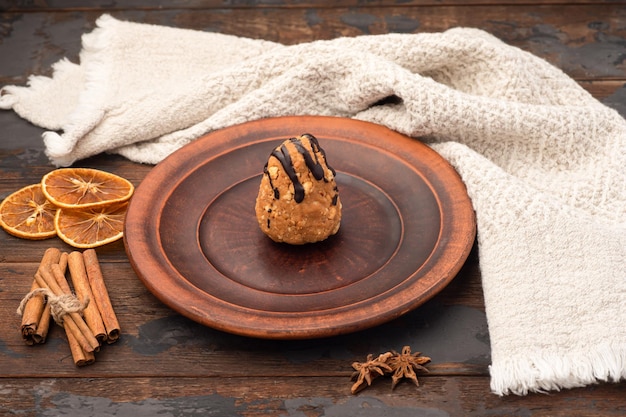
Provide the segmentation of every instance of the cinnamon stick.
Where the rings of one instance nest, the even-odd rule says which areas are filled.
[[[45,303],[45,299],[43,295],[36,295],[29,299],[22,313],[21,332],[24,342],[28,345],[32,345],[38,343],[34,336],[37,330],[39,322],[43,314]],[[30,292],[34,291],[39,288],[40,288],[34,279],[31,287]]]
[[[22,315],[21,330],[24,341],[30,345],[44,342],[49,326],[49,319],[44,312],[46,309],[45,297],[42,295],[36,295],[28,300],[24,308]],[[50,248],[45,251],[39,266],[38,271],[43,268],[48,269],[51,264],[59,262],[61,255],[60,249]],[[40,288],[35,279],[30,289],[33,291]],[[46,310],[49,312],[49,308]]]
[[[65,322],[64,326],[68,343],[75,365],[80,367],[95,363],[95,354],[92,352],[88,352],[83,349],[74,334]],[[64,276],[69,262],[69,255],[65,252],[61,254],[58,271],[56,275]],[[55,278],[63,291],[67,293],[70,290],[66,280],[60,280]]]
[[[70,349],[75,365],[79,367],[89,365],[95,362],[95,356],[94,352],[87,352],[83,349],[78,341],[72,332],[66,329],[66,333],[68,342]]]
[[[69,253],[68,260],[70,275],[76,295],[80,301],[84,303],[89,300],[87,306],[83,312],[84,319],[87,324],[96,338],[101,344],[107,340],[107,334],[104,323],[93,294],[88,278],[82,253],[77,251]]]
[[[62,252],[58,263],[60,268],[63,273],[66,271],[68,263],[68,255],[66,252]]]
[[[46,339],[50,324],[51,318],[51,307],[49,303],[46,303],[36,331],[32,336],[36,343],[44,343]],[[65,271],[67,264],[67,253],[61,253],[58,262],[59,265],[62,270]]]
[[[90,328],[85,322],[81,314],[76,312],[71,312],[67,314],[72,318],[82,334],[88,342],[91,349],[87,348],[84,350],[87,352],[93,352],[99,350],[100,345]],[[61,269],[60,265],[56,265],[52,264],[51,268],[54,278],[59,285],[64,294],[72,294],[69,284],[65,276],[65,271]],[[77,338],[80,341],[79,335],[74,334]]]
[[[45,343],[50,325],[51,317],[50,304],[46,303],[39,321],[37,325],[36,331],[32,334],[32,338],[35,344]]]
[[[94,299],[104,323],[107,334],[107,342],[110,344],[118,340],[121,332],[118,320],[112,306],[108,292],[105,284],[95,249],[87,249],[82,254],[89,282]]]
[[[97,351],[99,348],[99,343],[82,318],[79,313],[67,313],[63,319],[64,326],[67,322],[68,329],[72,332],[83,349],[87,352]],[[69,286],[66,281],[64,275],[57,264],[52,266],[50,271],[42,270],[35,275],[38,285],[45,288],[49,288],[55,296],[61,296],[66,294],[57,283],[56,276],[59,276],[59,281],[64,282],[69,291]]]

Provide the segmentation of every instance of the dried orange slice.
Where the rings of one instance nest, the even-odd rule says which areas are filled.
[[[50,172],[41,179],[42,190],[47,199],[58,207],[72,209],[81,209],[94,208],[127,201],[132,195],[135,187],[128,180],[108,172],[87,168],[60,168]]]
[[[104,245],[115,241],[121,238],[123,234],[124,221],[128,203],[122,203],[98,208],[93,208],[82,210],[76,210],[61,208],[57,210],[54,220],[54,225],[58,236],[64,241],[70,245],[77,248],[92,248]]]
[[[54,217],[57,208],[48,201],[42,191],[41,184],[35,184],[23,188],[13,193],[4,199],[0,205],[0,226],[9,234],[22,238],[34,240],[38,240],[50,238],[56,235],[54,224]]]

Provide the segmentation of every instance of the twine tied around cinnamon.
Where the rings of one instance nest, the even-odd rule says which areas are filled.
[[[89,303],[89,298],[85,299],[85,302],[81,302],[77,297],[71,294],[64,294],[57,297],[49,288],[38,288],[28,293],[22,300],[17,310],[17,315],[22,315],[27,302],[32,298],[38,295],[43,295],[47,298],[47,302],[50,306],[50,312],[55,322],[59,325],[63,326],[63,318],[66,314],[82,312]]]

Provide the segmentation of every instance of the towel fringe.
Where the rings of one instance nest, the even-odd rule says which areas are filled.
[[[0,109],[8,110],[13,108],[13,106],[17,103],[18,99],[15,95],[11,94],[10,88],[4,88],[0,90]]]
[[[626,346],[601,345],[589,351],[581,352],[572,352],[564,356],[553,354],[544,354],[530,355],[523,357],[510,358],[495,362],[489,368],[491,376],[491,389],[493,393],[502,396],[512,394],[521,396],[526,395],[530,392],[542,393],[585,386],[602,382],[618,382],[626,377]],[[532,360],[527,359],[532,356]]]
[[[64,133],[60,135],[55,132],[45,132],[42,136],[47,149],[46,154],[55,166],[68,166],[75,162],[75,158],[70,156],[78,141],[90,131],[96,127],[106,114],[106,99],[107,91],[103,80],[107,79],[111,64],[107,60],[106,55],[102,56],[101,52],[106,50],[111,43],[113,32],[111,28],[119,23],[106,13],[96,20],[96,29],[82,36],[81,40],[83,49],[80,56],[84,68],[85,84],[83,93],[79,96],[78,103],[75,110],[70,114],[63,126]],[[89,55],[88,60],[85,55]]]

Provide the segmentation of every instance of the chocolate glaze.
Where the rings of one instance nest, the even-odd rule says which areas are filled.
[[[320,153],[326,161],[326,156],[324,150],[320,147],[317,138],[308,133],[301,136],[306,138],[310,141],[311,147],[313,152],[308,151],[302,143],[301,139],[295,137],[288,140],[294,145],[296,149],[303,157],[308,168],[316,180],[321,180],[328,181],[324,175],[324,169],[319,158]],[[304,196],[304,188],[297,177],[295,169],[287,148],[284,143],[281,146],[273,150],[271,155],[278,159],[289,178],[294,186],[294,198],[297,203],[303,202]],[[274,198],[279,200],[280,194],[278,188],[274,187],[270,176],[267,170],[267,162],[263,171],[268,177],[270,185],[274,192]],[[332,202],[336,206],[338,198],[337,189],[335,186],[335,195]],[[329,170],[335,175],[335,170],[326,163]]]
[[[318,160],[317,154],[321,154],[324,158],[324,160],[328,169],[332,172],[333,176],[335,176],[336,172],[328,163],[324,149],[320,147],[319,143],[316,137],[310,134],[306,133],[301,136],[303,137],[307,137],[310,142],[315,155],[316,163]],[[326,182],[328,181],[325,177],[324,180]],[[322,172],[322,178],[323,176],[323,170]],[[305,157],[306,159],[306,154]]]

